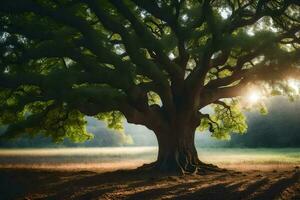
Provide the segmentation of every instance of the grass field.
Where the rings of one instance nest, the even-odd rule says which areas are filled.
[[[126,168],[133,168],[156,159],[157,149],[156,147],[109,147],[105,148],[71,148],[49,149],[0,149],[0,167],[5,168],[9,167],[26,168],[39,168],[62,169],[91,169],[105,171]],[[266,149],[259,148],[257,149],[235,148],[199,148],[198,151],[200,159],[205,162],[215,164],[227,168],[240,168],[241,170],[254,169],[258,167],[262,170],[265,169],[282,168],[300,165],[300,148]]]
[[[0,149],[0,200],[19,200],[23,199],[38,200],[45,199],[49,200],[100,199],[108,200],[117,199],[189,199],[230,199],[234,200],[275,199],[291,200],[300,199],[300,149],[225,149],[221,148],[211,149],[198,149],[200,160],[215,164],[223,168],[231,169],[220,172],[196,174],[187,174],[181,177],[176,176],[162,175],[155,173],[140,173],[136,170],[129,170],[138,166],[155,160],[158,148],[152,147],[124,147],[119,148],[85,148],[51,149]],[[126,170],[113,171],[119,169],[128,169]]]

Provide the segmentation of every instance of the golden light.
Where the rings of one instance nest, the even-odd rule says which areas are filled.
[[[255,90],[251,90],[249,94],[247,96],[247,100],[251,103],[256,103],[261,99],[261,95],[259,91]]]
[[[288,86],[297,93],[298,93],[299,89],[300,83],[294,79],[288,79],[287,83],[288,81]]]

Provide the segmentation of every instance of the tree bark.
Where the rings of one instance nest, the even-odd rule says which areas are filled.
[[[173,125],[169,127],[165,124],[161,124],[158,129],[153,129],[158,141],[158,153],[157,160],[153,163],[147,164],[141,167],[143,169],[147,169],[154,170],[165,173],[177,174],[194,173],[205,173],[211,171],[221,171],[221,169],[216,166],[209,164],[204,163],[199,160],[197,150],[194,142],[196,128],[199,124],[199,119],[197,118],[190,120],[192,118],[187,118],[185,119],[181,117],[180,119],[178,118]]]
[[[158,155],[156,163],[156,167],[161,171],[168,172],[177,172],[181,173],[190,172],[195,172],[200,162],[194,142],[194,131],[184,131],[180,130],[172,130],[167,132],[157,133],[156,134],[158,142],[158,149],[159,147]]]

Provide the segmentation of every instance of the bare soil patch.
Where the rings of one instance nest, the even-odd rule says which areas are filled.
[[[34,200],[48,199],[53,200],[84,199],[88,200],[93,199],[104,199],[108,200],[119,199],[135,199],[139,200],[158,199],[196,199],[223,199],[260,199],[264,200],[279,199],[300,199],[300,172],[298,167],[288,167],[275,169],[269,168],[264,168],[264,170],[255,169],[244,166],[241,170],[236,169],[222,172],[208,173],[200,175],[166,176],[153,173],[140,172],[132,169],[107,172],[89,169],[88,171],[40,169],[4,168],[0,169],[0,199],[21,199]]]

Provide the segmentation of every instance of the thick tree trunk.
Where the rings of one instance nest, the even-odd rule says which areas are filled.
[[[196,127],[187,125],[184,127],[180,126],[172,129],[168,129],[164,131],[155,131],[156,136],[158,141],[158,154],[157,161],[153,163],[144,165],[142,168],[151,169],[157,170],[164,173],[178,174],[191,173],[205,173],[208,171],[218,171],[222,170],[213,165],[204,163],[199,160],[196,148],[194,142],[195,131]]]
[[[197,151],[194,142],[196,129],[199,125],[200,121],[200,115],[193,113],[191,108],[188,107],[180,109],[177,109],[177,113],[174,113],[170,115],[162,114],[162,116],[169,116],[168,120],[164,120],[164,117],[152,118],[152,120],[148,121],[149,123],[147,127],[153,130],[157,138],[158,144],[158,155],[157,159],[154,163],[146,164],[140,168],[143,169],[157,170],[161,172],[181,174],[184,173],[192,173],[212,171],[220,171],[220,169],[213,165],[204,163],[199,160]]]
[[[197,167],[200,163],[197,152],[194,142],[194,132],[188,131],[176,130],[172,130],[174,131],[160,133],[156,133],[158,144],[159,149],[157,161],[156,166],[159,170],[169,172],[195,172],[197,169]]]

